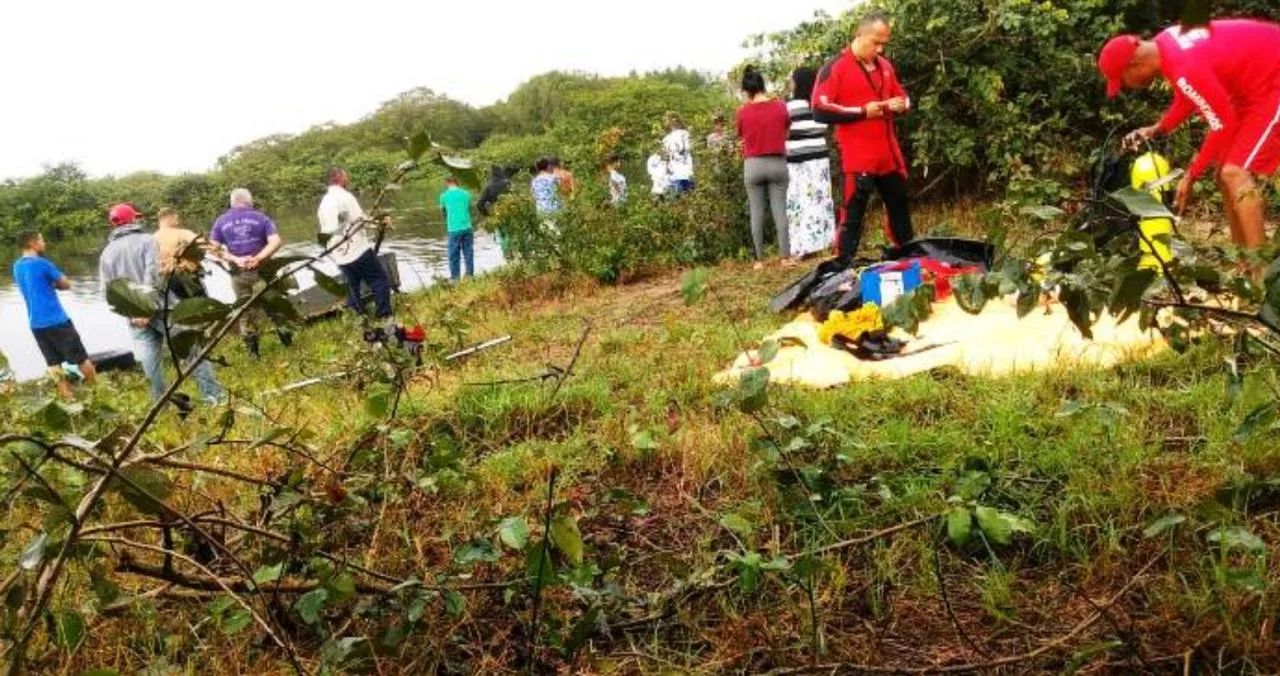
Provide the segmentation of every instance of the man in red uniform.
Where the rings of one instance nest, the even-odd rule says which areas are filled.
[[[1145,89],[1161,74],[1172,84],[1175,94],[1171,108],[1156,125],[1136,130],[1125,139],[1130,146],[1175,130],[1194,112],[1200,113],[1210,131],[1177,191],[1176,208],[1180,214],[1186,207],[1194,183],[1211,164],[1219,168],[1215,178],[1222,191],[1233,240],[1246,249],[1258,249],[1264,242],[1264,202],[1253,175],[1271,176],[1280,168],[1280,24],[1250,20],[1222,20],[1196,29],[1170,28],[1149,42],[1128,34],[1111,39],[1103,48],[1097,65],[1108,82],[1108,96],[1113,98],[1124,88]]]
[[[851,46],[822,68],[814,89],[812,105],[816,120],[836,125],[836,137],[840,148],[845,176],[845,199],[837,243],[837,255],[847,260],[855,256],[863,234],[866,211],[873,189],[878,191],[885,205],[888,216],[887,236],[898,247],[914,238],[908,203],[907,184],[908,170],[894,128],[895,119],[910,110],[910,101],[901,85],[891,64],[882,54],[891,37],[891,30],[885,15],[872,11],[856,27]]]

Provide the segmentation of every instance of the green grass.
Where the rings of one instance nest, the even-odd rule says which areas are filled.
[[[507,551],[497,562],[459,565],[453,555],[468,540],[493,537],[499,520],[525,516],[532,541],[540,539],[547,477],[558,471],[557,502],[578,521],[589,569],[573,588],[547,590],[540,658],[563,670],[608,673],[751,673],[817,661],[912,667],[984,661],[958,634],[956,625],[992,657],[1025,653],[1067,633],[1099,605],[1133,582],[1103,619],[1019,668],[1061,672],[1074,655],[1094,670],[1138,671],[1141,662],[1192,651],[1195,662],[1274,672],[1280,665],[1273,625],[1280,603],[1278,489],[1259,487],[1236,505],[1222,493],[1233,484],[1280,477],[1280,443],[1271,432],[1235,440],[1239,421],[1266,393],[1252,380],[1235,406],[1225,405],[1224,347],[1212,344],[1119,367],[979,378],[947,370],[822,392],[773,388],[761,420],[779,446],[800,445],[781,456],[752,418],[716,404],[711,377],[736,357],[739,335],[756,340],[784,321],[766,312],[767,298],[796,272],[728,264],[712,270],[711,286],[723,303],[683,304],[677,272],[617,288],[503,274],[402,299],[400,316],[423,321],[435,340],[452,344],[431,322],[448,310],[465,319],[467,344],[510,333],[513,343],[414,379],[397,420],[382,425],[363,411],[365,378],[343,379],[276,399],[259,394],[314,374],[343,371],[368,358],[352,321],[309,326],[287,352],[268,342],[263,363],[253,363],[235,346],[219,375],[233,392],[264,410],[240,403],[234,436],[252,440],[277,425],[303,431],[306,445],[324,458],[342,457],[357,438],[374,433],[344,481],[349,498],[314,510],[323,545],[396,577],[494,583],[525,575],[524,554]],[[132,613],[104,620],[66,666],[70,671],[108,666],[127,673],[157,660],[216,673],[285,671],[283,654],[245,633],[225,637],[206,621],[206,602],[157,600],[150,621]],[[405,643],[353,672],[418,673],[432,669],[469,672],[520,671],[532,606],[522,584],[509,598],[494,590],[464,591],[462,613],[451,616],[438,600]],[[802,577],[765,570],[754,589],[735,577],[734,557],[758,552],[765,562],[946,512],[966,468],[985,467],[992,484],[976,502],[1035,522],[1035,531],[1003,544],[940,545],[937,521],[821,555],[813,589],[825,652],[810,655],[810,611]],[[673,613],[634,629],[598,634],[569,662],[554,644],[595,601],[612,627],[661,610],[652,604],[692,578],[725,583],[708,592],[676,597]],[[325,618],[322,632],[300,626],[293,638],[310,669],[318,667],[327,636],[380,636],[396,613],[351,615],[352,601]],[[198,460],[271,476],[304,467],[318,492],[331,478],[274,449],[215,446]],[[221,497],[233,512],[249,513],[258,496],[214,477],[180,476],[176,502],[196,510],[203,495]],[[553,400],[550,384],[470,385],[534,375],[569,362],[586,320],[592,328],[574,372]],[[1221,554],[1205,538],[1221,525],[1246,527],[1266,542],[1266,555]],[[143,407],[143,382],[130,376],[95,392],[126,412]],[[183,443],[202,425],[166,416],[152,438],[159,447]],[[1189,517],[1171,536],[1143,537],[1146,526],[1171,512]],[[1266,589],[1253,592],[1227,579],[1226,569],[1259,569]],[[143,650],[129,636],[142,630],[164,639]],[[121,575],[121,586],[144,591],[155,583]],[[1128,646],[1081,654],[1085,647],[1114,640]],[[113,500],[105,517],[126,518],[127,507]],[[943,610],[944,585],[956,620]],[[65,604],[75,602],[75,571]],[[23,542],[5,548],[12,561]]]

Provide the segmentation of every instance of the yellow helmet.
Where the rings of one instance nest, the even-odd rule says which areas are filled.
[[[1131,171],[1131,184],[1134,189],[1141,190],[1147,185],[1170,174],[1171,168],[1169,162],[1160,154],[1153,152],[1148,152],[1135,159]],[[1172,184],[1161,187],[1161,192],[1172,189]]]

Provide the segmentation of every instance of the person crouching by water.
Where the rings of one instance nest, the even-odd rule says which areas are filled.
[[[764,258],[764,223],[771,211],[780,256],[785,260],[790,257],[790,249],[786,206],[789,178],[786,156],[786,144],[790,123],[788,109],[784,103],[768,95],[763,75],[755,67],[747,67],[742,78],[742,89],[748,100],[737,112],[737,127],[745,163],[744,175],[750,211],[750,225],[756,261]]]
[[[13,265],[12,273],[15,285],[19,288],[28,312],[29,326],[61,397],[68,400],[73,398],[64,364],[77,365],[87,385],[92,385],[96,378],[96,370],[85,349],[78,331],[63,308],[57,292],[71,289],[70,280],[45,256],[46,244],[41,234],[33,231],[19,233],[18,240],[21,256]],[[5,381],[4,374],[8,374],[7,364],[0,355],[0,387]]]
[[[363,316],[362,286],[368,284],[373,294],[378,319],[390,318],[392,314],[390,281],[377,256],[364,229],[373,222],[365,214],[354,195],[347,190],[349,176],[345,169],[333,166],[328,172],[328,189],[321,201],[317,213],[320,232],[327,248],[332,247],[329,256],[342,272],[348,285],[347,307]]]
[[[105,296],[110,283],[118,279],[123,279],[142,289],[155,293],[160,280],[159,249],[155,237],[143,230],[140,220],[142,216],[131,204],[117,204],[109,210],[110,232],[107,245],[100,257],[99,274],[102,292]],[[150,393],[153,400],[159,400],[168,388],[163,367],[166,331],[165,318],[158,315],[150,318],[133,318],[129,320],[134,352],[150,383]],[[200,395],[207,404],[218,405],[225,397],[223,387],[217,382],[212,365],[203,360],[192,370]],[[175,403],[181,408],[186,408],[183,398],[175,397]],[[169,297],[170,307],[177,304],[177,298]]]
[[[217,245],[215,255],[234,266],[231,277],[233,290],[237,300],[242,300],[253,295],[255,287],[262,279],[259,267],[277,253],[284,242],[273,220],[255,208],[252,194],[247,189],[237,188],[230,193],[230,209],[216,220],[210,232],[210,241]],[[238,328],[249,352],[256,359],[260,358],[260,331],[268,317],[261,307],[252,307],[242,317]],[[286,327],[276,324],[276,334],[282,345],[288,347],[292,345],[292,335]]]
[[[439,198],[439,204],[444,214],[447,230],[447,251],[451,282],[460,281],[462,270],[464,260],[466,277],[474,277],[474,235],[471,214],[472,198],[470,193],[459,186],[458,180],[451,176],[446,179],[446,189]]]

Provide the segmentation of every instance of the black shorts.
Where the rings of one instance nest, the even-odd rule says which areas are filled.
[[[89,360],[88,356],[77,330],[70,321],[64,324],[33,331],[37,344],[49,367],[61,366],[64,362],[79,365]]]

